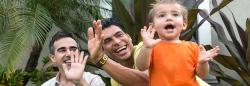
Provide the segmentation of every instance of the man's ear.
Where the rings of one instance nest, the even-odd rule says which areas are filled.
[[[132,39],[129,34],[126,33],[127,36],[130,42],[131,41],[132,43]]]
[[[51,54],[49,56],[51,60],[53,63],[57,61],[56,60],[55,55]]]

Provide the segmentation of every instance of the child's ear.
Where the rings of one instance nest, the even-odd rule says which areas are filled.
[[[183,30],[182,28],[183,31],[187,29],[188,23],[188,21],[186,20],[184,20],[183,25]]]
[[[148,23],[148,28],[151,24],[153,28],[154,27],[154,23],[153,22],[149,22],[151,23]]]

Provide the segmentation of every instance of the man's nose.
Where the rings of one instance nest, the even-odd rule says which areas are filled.
[[[120,42],[121,40],[117,38],[115,38],[113,39],[116,44]]]
[[[65,53],[66,56],[70,56],[72,53],[68,48]]]

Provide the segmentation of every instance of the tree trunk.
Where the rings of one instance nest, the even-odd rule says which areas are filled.
[[[42,48],[42,46],[36,45],[35,43],[35,45],[32,49],[29,60],[28,61],[25,68],[25,73],[26,71],[29,75],[32,71],[34,71],[38,63],[38,61]],[[28,75],[25,76],[23,82],[25,86],[29,80],[30,76]]]

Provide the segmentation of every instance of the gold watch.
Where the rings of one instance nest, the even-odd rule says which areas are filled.
[[[108,56],[104,54],[102,58],[96,63],[96,66],[100,67],[100,68],[107,62],[108,58]]]

